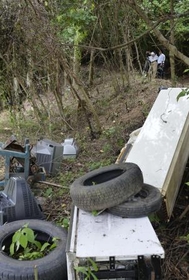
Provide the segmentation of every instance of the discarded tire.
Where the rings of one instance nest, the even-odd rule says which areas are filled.
[[[141,190],[143,183],[143,178],[142,173],[140,169],[136,164],[132,163],[122,163],[118,164],[113,164],[109,166],[103,167],[90,172],[74,181],[70,188],[70,194],[74,204],[79,208],[87,211],[100,210],[108,208],[119,204],[125,201],[129,197],[137,193]]]
[[[7,279],[11,280],[15,279],[24,280],[34,280],[34,268],[35,266],[38,274],[38,280],[50,280],[54,279],[59,280],[66,280],[67,278],[66,259],[66,255],[65,251],[67,235],[65,230],[49,222],[35,219],[34,220],[30,220],[20,220],[9,223],[2,226],[0,230],[0,279],[3,280]],[[53,250],[47,255],[42,258],[37,259],[29,261],[25,260],[23,261],[14,259],[8,256],[2,249],[4,246],[9,249],[14,232],[20,228],[27,223],[29,227],[34,230],[34,232],[37,236],[36,240],[43,242],[49,241],[52,237],[57,237],[58,239],[57,247]]]
[[[114,207],[107,209],[108,212],[114,215],[116,215],[125,218],[136,218],[140,217],[147,216],[152,213],[156,212],[161,208],[162,202],[162,197],[160,192],[159,189],[147,184],[144,184],[142,188],[139,193],[133,196],[129,199],[123,203]]]

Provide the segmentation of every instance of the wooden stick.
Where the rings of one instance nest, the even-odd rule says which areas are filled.
[[[58,188],[69,189],[69,187],[64,186],[57,184],[45,181],[37,181],[37,183],[44,184],[56,187]]]
[[[189,210],[189,205],[188,205],[179,217],[179,220],[181,220],[186,214]]]

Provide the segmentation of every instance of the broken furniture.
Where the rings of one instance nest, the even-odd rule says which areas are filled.
[[[29,175],[29,170],[30,148],[29,141],[27,138],[25,141],[25,145],[23,148],[21,145],[17,144],[16,137],[12,136],[1,146],[0,151],[0,156],[1,156],[5,158],[5,176],[4,180],[0,182],[0,186],[4,186],[7,182],[10,177],[11,177],[11,173],[16,173],[15,175],[16,177],[16,174],[23,177],[24,177],[26,180]],[[12,163],[13,159],[17,159],[17,163],[14,169]],[[13,168],[15,172],[10,172],[13,171]],[[12,171],[11,169],[12,166]]]
[[[0,183],[0,187],[6,185],[9,178],[14,177],[22,177],[26,179],[27,180],[30,176],[39,177],[39,181],[41,181],[45,180],[45,174],[42,168],[37,165],[35,161],[35,158],[31,157],[30,151],[31,147],[29,143],[29,139],[25,139],[25,143],[24,146],[20,145],[17,141],[15,137],[16,136],[12,136],[3,144],[1,144],[0,151],[0,156],[2,156],[5,160],[5,174],[4,181],[3,179]]]

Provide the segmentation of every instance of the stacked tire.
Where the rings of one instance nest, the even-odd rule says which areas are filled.
[[[110,213],[125,218],[134,218],[146,216],[159,210],[162,204],[162,199],[160,191],[156,188],[150,185],[144,183],[142,172],[137,164],[127,162],[126,163],[114,164],[94,170],[75,180],[70,188],[70,194],[74,204],[79,208],[85,211],[103,210],[105,209]]]

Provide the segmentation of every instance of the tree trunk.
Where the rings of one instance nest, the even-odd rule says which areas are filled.
[[[101,132],[101,127],[100,123],[99,118],[91,101],[88,95],[88,94],[87,90],[86,90],[77,75],[76,77],[75,74],[71,71],[69,66],[67,62],[63,56],[61,62],[62,64],[62,66],[65,70],[69,77],[72,77],[73,81],[74,79],[74,84],[76,84],[77,85],[77,89],[75,88],[73,84],[70,84],[75,95],[78,100],[78,101],[82,99],[78,93],[79,92],[81,93],[84,98],[85,101],[87,106],[93,115],[96,123],[97,129],[97,133],[100,134]]]
[[[80,37],[79,31],[77,31],[74,39],[74,46],[73,63],[73,72],[75,76],[79,77],[80,68],[81,58],[81,54],[80,49],[78,45],[80,40],[79,35]],[[74,78],[73,80],[73,87],[77,88],[77,83],[76,85]]]
[[[94,51],[92,48],[90,55],[89,70],[89,76],[88,80],[89,86],[92,86],[93,85],[93,81],[94,67],[93,63],[94,61]]]
[[[170,61],[171,78],[172,86],[174,87],[176,86],[176,82],[175,67],[175,61],[174,54],[171,49],[169,53]],[[174,44],[174,19],[171,19],[170,22],[170,42],[173,46]],[[170,9],[172,16],[174,12],[174,7],[173,0],[171,0],[170,3]]]

